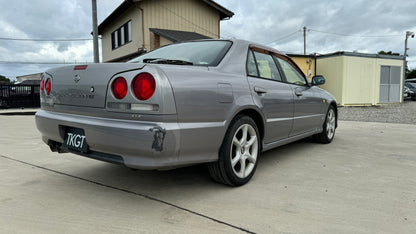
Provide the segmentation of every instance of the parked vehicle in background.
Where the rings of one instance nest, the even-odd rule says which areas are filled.
[[[51,69],[45,72],[41,84],[41,109],[36,115],[36,123],[44,142],[49,145],[52,151],[67,152],[140,169],[164,169],[203,163],[207,164],[211,176],[215,181],[233,186],[246,184],[255,172],[261,152],[310,136],[323,143],[329,143],[333,140],[337,123],[337,105],[332,95],[316,86],[326,83],[324,77],[316,76],[310,82],[290,58],[272,48],[241,40],[202,40],[174,44],[163,47],[136,58],[127,63],[92,64]]]
[[[408,87],[404,86],[403,89],[403,99],[406,100],[411,99],[410,94],[411,91],[410,90]]]
[[[0,108],[13,108],[34,107],[40,107],[40,90],[39,85],[34,85],[12,84],[6,85],[0,85]]]
[[[416,101],[416,83],[409,82],[405,82],[405,83],[404,87],[408,89],[408,97],[412,99],[414,101]]]
[[[0,108],[6,108],[7,106],[8,89],[8,86],[4,86],[0,85]]]

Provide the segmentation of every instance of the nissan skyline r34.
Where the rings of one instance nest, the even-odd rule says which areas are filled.
[[[310,136],[323,143],[329,143],[333,140],[337,124],[337,105],[332,95],[317,86],[326,82],[323,76],[316,76],[310,81],[289,57],[272,48],[241,40],[199,40],[168,45],[140,56],[126,63],[107,63],[70,66],[51,69],[44,73],[41,83],[41,110],[36,113],[36,123],[44,142],[55,152],[68,152],[137,169],[166,169],[203,163],[208,165],[208,171],[215,181],[233,186],[243,185],[252,178],[262,152]]]

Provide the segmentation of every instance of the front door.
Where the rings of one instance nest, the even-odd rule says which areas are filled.
[[[318,88],[309,85],[305,77],[295,66],[291,64],[291,61],[281,58],[277,57],[277,59],[283,72],[285,76],[286,81],[290,86],[294,95],[294,110],[293,127],[290,136],[294,136],[312,131],[316,131],[323,121],[323,118],[325,118],[325,112],[323,103],[323,99],[319,95],[317,90]]]

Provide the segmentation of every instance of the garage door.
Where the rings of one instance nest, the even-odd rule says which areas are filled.
[[[400,102],[401,100],[400,95],[401,67],[397,66],[381,66],[380,89],[380,97],[379,102],[382,103],[387,103]]]

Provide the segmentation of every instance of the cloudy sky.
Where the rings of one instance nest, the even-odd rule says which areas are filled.
[[[356,51],[364,53],[376,53],[381,50],[397,52],[403,55],[406,30],[416,32],[416,1],[412,0],[299,0],[295,1],[279,0],[217,0],[215,1],[235,13],[232,19],[221,22],[221,38],[240,38],[265,44],[288,53],[303,53],[303,26],[307,27],[307,53],[318,53],[322,54],[340,51]],[[0,74],[10,78],[17,76],[41,72],[48,68],[57,65],[49,63],[84,63],[93,61],[91,33],[92,29],[91,0],[12,0],[0,0],[1,11],[0,18]],[[98,23],[102,22],[123,0],[97,0],[98,10]],[[416,67],[416,39],[409,38],[408,43],[409,52],[408,64],[411,69]],[[44,40],[61,40],[63,39],[90,39],[75,41],[41,41]]]

